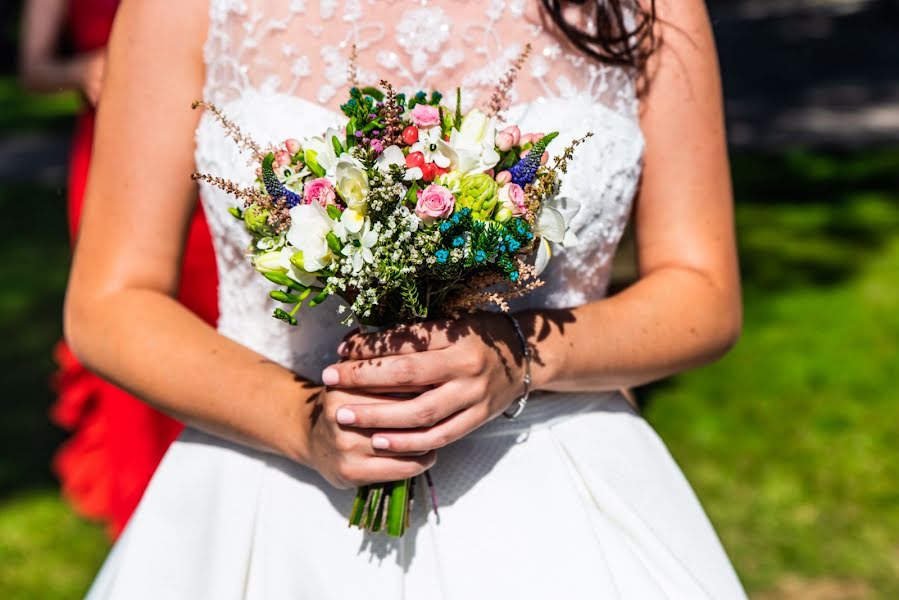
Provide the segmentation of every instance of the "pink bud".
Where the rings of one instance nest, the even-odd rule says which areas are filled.
[[[275,155],[275,161],[278,167],[288,166],[291,162],[291,154],[284,150],[280,150]]]
[[[540,160],[541,165],[546,165],[549,159],[549,154],[548,152],[544,152],[541,157],[541,162]]]
[[[504,130],[496,135],[495,140],[495,144],[498,150],[502,152],[508,151],[515,145],[513,136],[509,133]]]
[[[503,185],[510,182],[512,177],[511,173],[507,169],[496,174],[495,181],[501,185]]]
[[[513,145],[518,145],[521,139],[521,132],[518,126],[512,125],[505,128],[501,133],[507,133],[512,136],[512,141]]]
[[[523,159],[529,154],[530,150],[530,149],[526,150],[525,150],[520,153],[520,158]]]
[[[255,172],[256,172],[257,177],[262,177],[262,169],[261,167],[257,167]]]
[[[296,139],[290,138],[285,141],[284,144],[287,150],[291,155],[295,154],[299,151],[301,146],[300,142]]]

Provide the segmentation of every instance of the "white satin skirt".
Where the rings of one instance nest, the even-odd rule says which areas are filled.
[[[165,456],[132,520],[110,554],[87,597],[91,600],[342,600],[356,598],[431,600],[662,599],[745,599],[741,585],[715,533],[690,486],[655,433],[619,393],[600,394],[542,394],[533,398],[522,417],[511,421],[501,417],[440,452],[432,473],[440,501],[439,518],[431,511],[425,487],[419,482],[410,530],[400,540],[347,527],[347,518],[355,492],[332,489],[316,472],[277,457],[248,449],[194,430],[186,430]]]

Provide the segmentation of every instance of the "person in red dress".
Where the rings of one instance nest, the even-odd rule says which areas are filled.
[[[71,436],[56,454],[53,467],[60,480],[63,494],[81,515],[106,522],[113,539],[122,531],[167,448],[180,432],[182,425],[86,370],[75,358],[63,340],[57,347],[56,354],[60,368],[54,379],[59,395],[51,411],[53,421],[71,432]],[[68,182],[68,212],[71,240],[76,241],[93,140],[94,108],[99,100],[105,61],[104,52],[119,0],[27,0],[25,7],[21,40],[20,69],[24,85],[32,90],[50,92],[72,89],[80,90],[86,105],[78,118],[71,152]],[[190,228],[183,262],[179,300],[208,323],[214,324],[218,316],[215,256],[204,216],[198,203]],[[57,57],[57,46],[65,33],[75,53],[67,58]]]

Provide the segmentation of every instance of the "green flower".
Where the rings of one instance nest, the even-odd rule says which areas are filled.
[[[468,208],[472,210],[472,217],[478,220],[490,220],[497,206],[498,200],[498,184],[491,176],[485,173],[466,176],[462,181],[460,187],[460,196],[456,205],[457,209]]]
[[[254,204],[246,209],[243,214],[243,220],[248,231],[257,236],[262,237],[272,236],[275,232],[273,228],[269,225],[268,220],[270,213],[267,209],[263,209]]]

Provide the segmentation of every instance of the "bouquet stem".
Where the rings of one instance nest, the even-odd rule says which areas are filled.
[[[402,537],[409,525],[412,502],[414,479],[406,479],[401,481],[374,484],[358,488],[349,520],[349,525],[354,526],[374,532],[385,531],[390,537]]]

